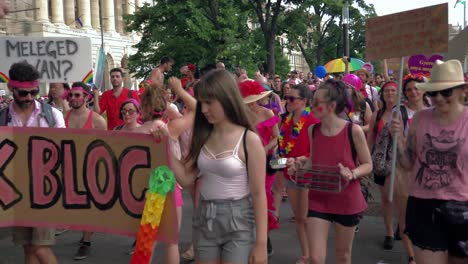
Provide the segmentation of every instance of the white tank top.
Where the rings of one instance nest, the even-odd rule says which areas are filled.
[[[200,181],[202,181],[200,191],[202,199],[207,200],[236,200],[244,198],[250,194],[246,164],[238,157],[238,152],[245,133],[244,131],[233,150],[226,151],[216,154],[214,154],[204,145],[197,162],[198,169],[199,169],[202,176]],[[231,152],[232,154],[228,156],[224,154]]]

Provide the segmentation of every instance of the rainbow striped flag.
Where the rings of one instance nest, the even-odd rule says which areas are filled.
[[[106,57],[102,47],[100,47],[99,51],[96,65],[95,70],[95,76],[94,83],[97,88],[99,88],[100,92],[105,90],[104,83],[105,69]]]

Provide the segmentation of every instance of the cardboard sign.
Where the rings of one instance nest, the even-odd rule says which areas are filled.
[[[3,61],[0,65],[0,82],[8,82],[8,72],[12,64],[25,60],[30,64],[36,67],[39,73],[39,78],[41,82],[74,82],[81,81],[88,83],[92,77],[92,63],[91,40],[88,38],[58,37],[20,37],[0,36],[0,57]]]
[[[141,134],[110,131],[73,129],[33,128],[0,127],[0,227],[17,226],[57,227],[93,231],[106,232],[133,236],[137,232],[145,201],[145,195],[151,170],[167,164],[165,143],[156,144],[151,136]],[[174,196],[171,192],[166,201],[160,231],[161,237],[174,238],[178,231],[175,210]]]
[[[378,59],[393,58],[413,55],[414,54],[427,54],[448,52],[448,3],[443,4],[437,5],[379,17],[371,18],[366,21],[366,57],[367,61]]]
[[[443,60],[443,56],[439,55],[433,55],[429,58],[428,59],[425,55],[419,54],[420,55],[415,55],[411,56],[408,60],[408,67],[411,74],[415,75],[419,75],[430,76],[430,72],[436,60]]]

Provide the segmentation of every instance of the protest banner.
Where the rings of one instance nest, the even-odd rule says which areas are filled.
[[[138,229],[145,202],[145,197],[151,172],[155,169],[167,164],[166,142],[155,144],[153,136],[134,133],[94,130],[70,129],[0,127],[0,227],[21,226],[54,227],[103,232],[134,236]],[[160,226],[160,236],[168,240],[174,239],[178,229],[175,211],[174,196],[172,191],[166,198]]]
[[[427,54],[448,52],[448,3],[437,5],[368,19],[366,22],[366,60],[369,61],[378,59],[393,58],[408,56],[415,54]]]
[[[91,80],[93,75],[92,66],[91,40],[87,38],[61,37],[22,37],[0,36],[0,56],[2,59],[0,66],[0,82],[8,82],[8,70],[12,64],[25,60],[30,64],[36,67],[39,73],[39,80],[44,83],[57,82],[73,82],[82,81],[88,84]]]
[[[408,67],[411,74],[416,75],[424,75],[424,76],[428,77],[430,76],[430,72],[436,60],[443,60],[443,56],[437,54],[433,55],[428,58],[424,55],[420,54],[416,55],[412,55],[408,60]]]

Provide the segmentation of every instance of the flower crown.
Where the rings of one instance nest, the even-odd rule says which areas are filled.
[[[253,95],[259,95],[263,93],[261,92],[265,92],[265,88],[262,86],[260,82],[253,80],[246,80],[240,83],[239,82],[239,86],[242,97],[246,98],[245,97]]]
[[[427,76],[423,75],[425,74],[419,73],[417,74],[408,74],[404,76],[403,81],[404,82],[408,81],[409,80],[415,80],[419,82],[424,82],[424,81]]]

